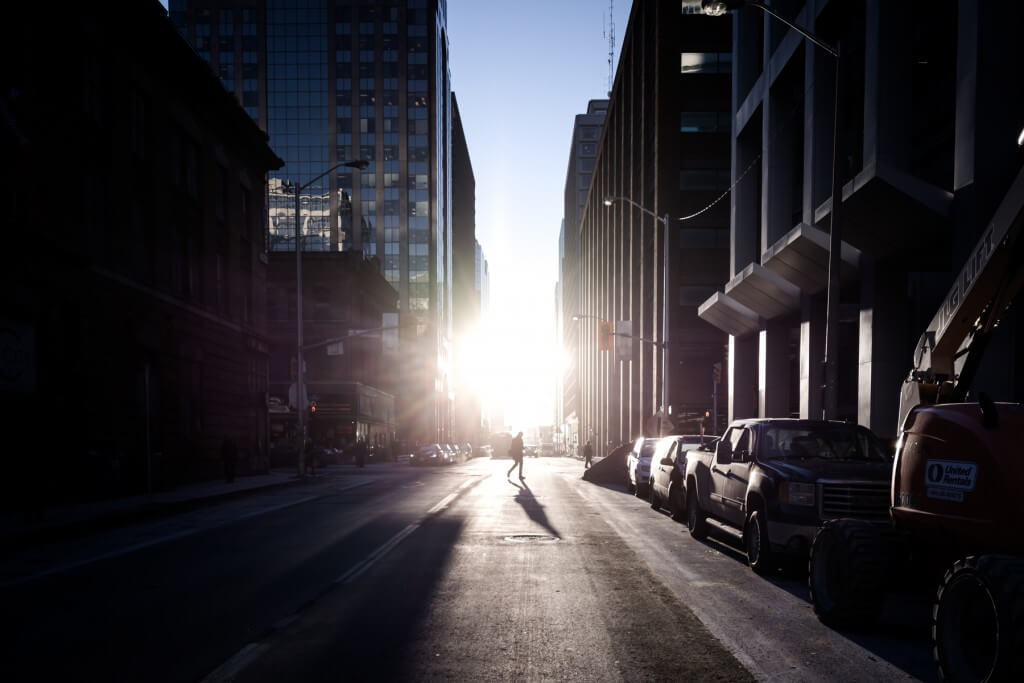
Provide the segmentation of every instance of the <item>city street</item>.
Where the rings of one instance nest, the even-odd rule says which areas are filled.
[[[724,537],[699,544],[684,527],[621,489],[582,482],[580,461],[566,458],[526,458],[524,481],[505,479],[511,461],[483,458],[443,469],[388,464],[324,476],[310,483],[267,490],[194,511],[4,556],[0,566],[0,590],[4,607],[4,680],[174,681],[459,680],[717,680],[856,681],[935,680],[919,606],[894,608],[881,635],[845,635],[819,624],[811,609],[802,579],[757,577],[746,565],[740,546]]]

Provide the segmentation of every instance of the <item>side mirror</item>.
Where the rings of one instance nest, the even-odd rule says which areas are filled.
[[[669,466],[673,464],[674,464],[672,460],[670,458],[666,457],[661,459],[660,464],[663,465]]]

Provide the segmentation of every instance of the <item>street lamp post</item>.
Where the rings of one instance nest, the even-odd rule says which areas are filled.
[[[833,57],[835,65],[833,133],[833,153],[830,228],[826,304],[825,375],[823,413],[824,419],[836,419],[838,415],[838,378],[839,302],[841,254],[840,206],[842,201],[840,171],[840,94],[841,76],[840,44],[830,45],[805,29],[789,21],[758,0],[701,0],[702,8],[707,15],[716,16],[747,6],[758,8],[800,34]]]
[[[300,223],[300,198],[303,191],[322,178],[342,166],[364,170],[370,163],[362,159],[357,161],[339,162],[314,178],[301,185],[293,186],[294,194],[296,270],[297,326],[296,359],[296,409],[299,443],[297,453],[297,476],[301,478],[304,474],[304,452],[306,437],[305,413],[306,409],[305,400],[303,346],[303,326],[302,259],[302,237]]]
[[[610,207],[616,201],[624,201],[654,218],[662,223],[664,228],[663,249],[663,284],[662,307],[662,337],[660,345],[662,349],[662,394],[661,398],[663,415],[664,420],[668,419],[669,349],[669,335],[670,331],[669,316],[669,274],[671,262],[669,252],[670,228],[670,221],[668,212],[659,217],[658,215],[627,197],[621,196],[606,196],[603,201],[604,205]]]

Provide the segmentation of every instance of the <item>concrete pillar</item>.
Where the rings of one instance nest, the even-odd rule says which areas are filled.
[[[789,351],[788,347],[789,325],[779,321],[770,321],[758,335],[759,348],[758,353],[758,417],[790,417],[790,412],[790,374]]]
[[[907,343],[908,335],[903,293],[906,289],[906,276],[902,270],[892,265],[874,264],[870,258],[862,256],[861,261],[858,362],[857,420],[883,438],[896,438],[901,383],[910,369],[912,357],[912,346]]]
[[[729,370],[728,374],[729,388],[728,417],[729,423],[736,419],[757,417],[758,411],[757,371],[758,367],[758,335],[749,335],[743,338],[729,337]]]
[[[826,308],[824,295],[801,294],[801,310],[799,360],[800,417],[806,419],[820,419],[822,415],[822,386],[824,382],[823,361],[824,357]]]

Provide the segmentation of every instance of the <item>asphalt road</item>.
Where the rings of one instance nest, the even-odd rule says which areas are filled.
[[[882,635],[843,634],[824,627],[813,617],[802,582],[782,576],[766,580],[753,574],[727,538],[698,543],[678,524],[620,489],[582,482],[579,460],[528,457],[525,482],[506,480],[507,460],[482,460],[444,468],[382,467],[248,497],[217,506],[6,557],[0,564],[0,598],[4,607],[0,676],[6,681],[75,680],[103,681],[538,680],[809,680],[934,680],[924,636],[916,619],[899,611]]]

